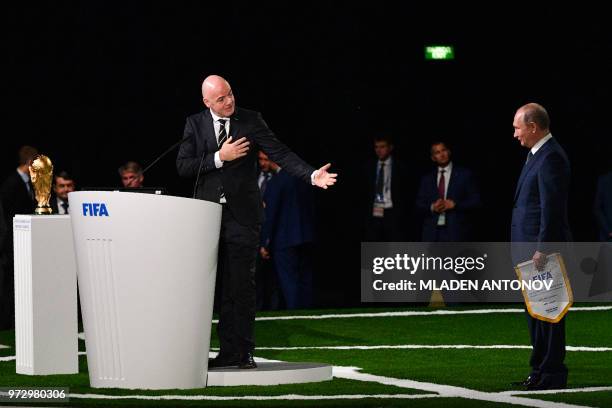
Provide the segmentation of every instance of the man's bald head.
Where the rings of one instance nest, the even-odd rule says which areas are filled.
[[[522,114],[523,122],[526,124],[531,123],[535,123],[539,129],[547,133],[549,129],[550,125],[550,121],[548,113],[544,107],[536,103],[529,103],[523,106],[517,111]]]
[[[235,102],[231,87],[225,79],[218,75],[210,75],[202,82],[202,93],[204,104],[216,114],[221,117],[229,117],[234,113],[235,107]]]
[[[514,137],[520,141],[521,145],[528,148],[532,148],[535,144],[549,133],[550,120],[546,109],[542,106],[536,103],[529,103],[519,108],[515,114],[513,123],[514,131]]]
[[[229,83],[222,77],[218,75],[210,75],[202,82],[202,94],[205,99],[209,93],[222,88],[223,87],[229,87]]]

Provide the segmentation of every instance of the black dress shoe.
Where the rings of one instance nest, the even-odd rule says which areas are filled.
[[[209,357],[208,364],[208,368],[234,367],[239,365],[240,361],[237,355],[219,355],[211,360]]]
[[[518,382],[512,382],[511,385],[514,386],[522,386],[527,387],[534,386],[540,382],[540,376],[534,374],[530,374],[525,380]]]
[[[238,365],[239,369],[252,369],[257,368],[257,365],[254,360],[253,354],[252,352],[249,352],[245,353],[241,356],[240,361]]]
[[[565,389],[567,386],[567,380],[562,378],[555,378],[543,377],[538,383],[529,385],[527,386],[527,390],[533,391],[540,390],[544,390]]]

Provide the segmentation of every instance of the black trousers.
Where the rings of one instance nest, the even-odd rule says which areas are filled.
[[[544,377],[550,377],[551,381],[562,385],[566,384],[568,370],[564,363],[566,350],[565,333],[565,316],[559,323],[551,323],[532,318],[527,312],[527,317],[531,343],[533,348],[530,360],[532,370],[531,374],[538,375]]]
[[[256,308],[255,266],[259,243],[259,239],[261,226],[258,224],[247,226],[238,223],[227,206],[223,204],[219,251],[219,264],[217,276],[218,292],[220,296],[218,297],[219,323],[217,329],[220,342],[220,355],[238,355],[253,351],[255,346],[254,333],[254,324]]]
[[[302,309],[312,307],[313,278],[312,265],[313,244],[309,243],[305,243],[300,245],[272,250],[272,257],[278,277],[287,309]]]
[[[264,259],[258,254],[256,262],[256,302],[257,310],[279,310],[281,306],[281,295],[276,272],[271,259]]]
[[[373,217],[370,213],[365,221],[365,227],[364,240],[368,242],[401,242],[405,241],[408,234],[398,210],[394,209],[384,209],[384,217]]]

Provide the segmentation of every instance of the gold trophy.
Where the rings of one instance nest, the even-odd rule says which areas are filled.
[[[29,168],[30,177],[34,188],[35,196],[38,205],[35,210],[36,215],[52,214],[52,209],[49,204],[50,199],[53,175],[53,166],[51,161],[47,156],[41,155],[36,155]]]

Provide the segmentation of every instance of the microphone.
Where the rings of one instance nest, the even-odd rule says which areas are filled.
[[[193,133],[187,137],[184,137],[180,140],[171,146],[154,160],[152,163],[145,167],[146,168],[142,171],[142,175],[143,174],[156,164],[156,163],[164,157],[178,146],[186,141],[190,140],[194,135]]]
[[[195,199],[196,197],[198,185],[199,180],[202,167],[206,153],[206,150],[204,150],[201,157],[198,169],[196,180],[194,184],[193,193],[192,198]]]

